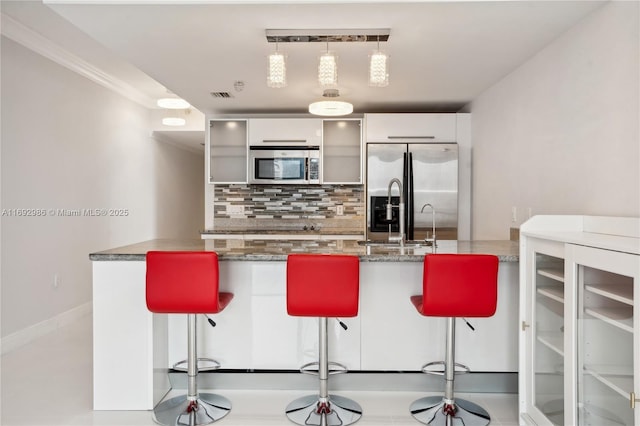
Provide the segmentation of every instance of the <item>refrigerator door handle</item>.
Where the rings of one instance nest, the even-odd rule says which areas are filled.
[[[404,217],[406,240],[413,240],[413,190],[412,167],[412,153],[410,151],[403,153],[403,193],[405,205]]]
[[[407,165],[408,171],[408,181],[407,198],[408,198],[406,210],[407,214],[407,240],[414,240],[414,191],[413,168],[413,155],[411,151],[409,151],[408,156],[408,161]]]

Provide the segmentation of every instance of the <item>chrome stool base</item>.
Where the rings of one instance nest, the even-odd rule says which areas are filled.
[[[454,404],[456,409],[455,413],[451,416],[446,415],[444,410],[445,402],[442,396],[431,396],[419,399],[413,402],[410,407],[410,412],[415,419],[424,424],[438,426],[463,426],[487,426],[490,422],[490,417],[487,411],[475,403],[462,399],[455,399]],[[447,422],[449,416],[450,423]]]
[[[304,426],[344,426],[352,424],[358,421],[362,415],[362,408],[358,403],[348,398],[335,395],[329,395],[327,413],[319,413],[322,409],[322,403],[317,395],[310,395],[293,400],[286,408],[286,415],[291,422]]]
[[[153,409],[153,418],[156,423],[168,426],[175,426],[186,425],[190,426],[207,425],[211,424],[225,417],[231,411],[231,402],[226,398],[217,394],[205,393],[200,393],[196,402],[188,401],[186,395],[182,395],[174,397],[159,404]],[[193,403],[197,406],[196,410],[188,410]]]

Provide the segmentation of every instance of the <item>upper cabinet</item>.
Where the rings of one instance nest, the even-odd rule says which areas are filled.
[[[366,142],[404,143],[411,142],[456,142],[456,113],[408,113],[404,114],[390,113],[365,114],[366,128]]]
[[[322,119],[309,118],[258,118],[249,120],[249,144],[253,146],[256,145],[284,145],[293,144],[300,145],[302,144],[320,146],[322,139]]]
[[[209,183],[247,183],[247,143],[248,127],[246,119],[209,119],[208,136],[208,179]]]
[[[322,163],[323,171],[323,183],[336,183],[357,184],[362,183],[361,128],[361,119],[327,119],[323,121],[323,159]]]

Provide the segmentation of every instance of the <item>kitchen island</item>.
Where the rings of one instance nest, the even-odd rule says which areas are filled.
[[[214,317],[218,327],[212,328],[200,317],[198,325],[198,356],[216,358],[226,371],[293,371],[317,357],[317,321],[313,318],[289,317],[286,312],[286,256],[290,253],[341,253],[357,255],[360,259],[360,308],[358,317],[342,319],[349,327],[345,332],[335,321],[330,327],[330,359],[343,363],[353,372],[417,372],[424,363],[444,358],[445,322],[444,318],[426,318],[419,315],[409,301],[409,297],[422,292],[422,262],[424,255],[433,252],[431,247],[394,248],[382,246],[362,246],[351,240],[155,240],[90,254],[93,265],[94,409],[151,409],[169,389],[167,370],[186,356],[186,319],[184,315],[154,315],[147,311],[145,301],[145,253],[151,250],[215,250],[220,258],[220,290],[234,293],[234,298],[226,310]],[[518,243],[510,241],[439,241],[436,248],[436,253],[485,253],[498,255],[500,262],[497,312],[493,317],[472,319],[475,332],[461,324],[457,331],[457,361],[467,365],[475,372],[517,373],[518,263]]]

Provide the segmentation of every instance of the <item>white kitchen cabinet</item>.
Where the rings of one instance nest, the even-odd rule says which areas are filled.
[[[218,325],[212,329],[202,316],[198,316],[198,351],[200,357],[210,357],[219,361],[224,369],[236,369],[296,370],[304,364],[318,360],[318,320],[312,317],[295,317],[287,315],[286,298],[286,262],[220,262],[220,283],[222,291],[232,291],[235,297],[223,312],[212,317]],[[342,363],[352,370],[360,370],[360,317],[340,318],[349,327],[345,332],[333,318],[329,323],[329,340],[330,360]],[[169,365],[186,358],[186,317],[182,315],[171,315],[169,319]]]
[[[208,183],[247,183],[247,120],[243,119],[210,119],[207,134],[207,149]]]
[[[520,424],[549,425],[640,425],[640,403],[634,400],[640,388],[640,263],[640,219],[578,216],[536,216],[521,226],[521,292],[520,381]]]
[[[367,262],[361,264],[360,279],[361,357],[362,371],[418,371],[427,362],[443,360],[445,355],[446,319],[438,317],[427,317],[420,315],[410,301],[410,297],[422,293],[423,262],[388,263],[384,262]],[[518,368],[517,346],[518,342],[518,328],[514,320],[517,316],[518,286],[518,262],[500,262],[498,276],[498,301],[495,315],[487,318],[468,318],[476,330],[471,330],[460,319],[456,328],[456,361],[470,367],[472,372],[516,372]]]
[[[413,142],[457,142],[456,132],[457,122],[456,113],[374,113],[365,115],[366,131],[366,142],[404,143]]]
[[[362,183],[362,162],[361,125],[362,121],[359,119],[327,119],[323,121],[323,138],[322,153],[323,183],[350,184],[358,184]]]
[[[253,118],[249,120],[249,145],[253,146],[286,145],[307,145],[320,146],[322,141],[322,120],[314,118]]]

